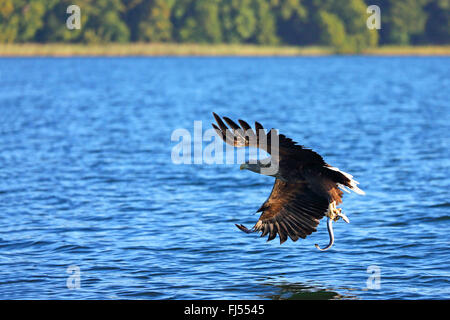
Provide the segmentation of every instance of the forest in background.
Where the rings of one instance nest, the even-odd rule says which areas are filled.
[[[137,42],[146,43],[246,44],[304,46],[326,46],[334,48],[338,52],[359,52],[367,48],[383,45],[450,45],[450,0],[261,0],[0,0],[0,43],[77,43],[92,44]],[[77,4],[81,9],[81,30],[69,30],[66,26],[66,21],[69,15],[66,11],[68,5]],[[369,5],[378,5],[381,10],[381,30],[369,30],[365,24],[369,15],[366,11]]]

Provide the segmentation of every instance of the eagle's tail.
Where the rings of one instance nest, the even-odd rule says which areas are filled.
[[[350,192],[345,188],[347,187],[351,190],[358,194],[363,195],[365,195],[365,192],[358,187],[359,182],[353,179],[353,176],[350,174],[342,171],[335,167],[330,166],[326,166],[326,168],[338,173],[345,177],[345,183],[343,180],[342,183],[338,183],[338,185],[343,191]]]

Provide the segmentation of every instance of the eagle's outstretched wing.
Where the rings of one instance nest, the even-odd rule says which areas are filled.
[[[242,225],[237,225],[238,228],[247,233],[258,231],[262,232],[261,237],[269,234],[268,241],[273,240],[278,233],[280,240],[280,244],[286,241],[288,236],[295,242],[300,238],[304,238],[315,231],[320,219],[323,218],[329,206],[329,201],[325,198],[321,197],[316,194],[309,188],[307,183],[286,183],[276,178],[271,194],[258,211],[262,211],[260,218],[252,229],[248,229]]]
[[[338,188],[345,190],[345,186],[359,194],[365,193],[357,187],[358,182],[354,180],[352,176],[326,163],[320,155],[312,150],[301,145],[272,129],[267,134],[263,127],[260,123],[255,122],[255,132],[248,123],[242,120],[238,120],[240,126],[227,117],[222,117],[230,127],[229,129],[218,115],[213,112],[214,117],[218,125],[211,124],[221,138],[228,144],[238,147],[256,147],[264,150],[273,156],[275,150],[270,150],[274,146],[278,146],[277,154],[280,161],[280,166],[292,169],[301,167],[304,174],[309,181],[314,192],[321,194],[328,194],[329,198],[341,203],[342,194]],[[272,143],[272,139],[278,139],[278,143]]]
[[[276,130],[273,129],[268,132],[266,132],[261,124],[255,121],[255,130],[253,130],[249,124],[242,120],[238,120],[240,126],[227,117],[223,117],[223,118],[230,128],[227,127],[227,126],[217,114],[213,112],[213,115],[218,125],[212,124],[218,135],[228,144],[237,147],[253,147],[262,149],[270,154],[274,153],[270,150],[273,145],[278,145],[278,153],[281,159],[286,158],[294,159],[302,162],[322,166],[327,165],[320,155],[312,150],[297,144],[296,142],[282,134],[278,134]],[[272,144],[272,139],[278,137],[278,144]]]

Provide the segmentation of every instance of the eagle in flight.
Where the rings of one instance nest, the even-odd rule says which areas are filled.
[[[254,147],[266,151],[271,157],[261,160],[251,160],[242,164],[239,168],[266,175],[275,177],[275,182],[270,196],[257,211],[262,213],[255,225],[250,229],[241,224],[236,226],[245,233],[261,232],[261,237],[268,235],[268,241],[273,240],[278,233],[281,245],[288,237],[295,242],[300,238],[304,239],[313,232],[315,232],[321,218],[327,215],[327,227],[330,239],[328,245],[323,249],[316,245],[319,250],[324,251],[330,248],[334,242],[334,238],[332,222],[341,218],[349,224],[349,218],[336,206],[342,203],[343,191],[350,192],[348,189],[362,195],[366,194],[357,187],[358,183],[352,176],[326,163],[320,155],[312,150],[302,146],[273,129],[267,132],[260,123],[256,122],[254,131],[248,123],[242,120],[238,120],[240,126],[227,117],[220,118],[217,114],[213,113],[215,119],[217,123],[212,125],[216,132],[226,143],[235,147]]]

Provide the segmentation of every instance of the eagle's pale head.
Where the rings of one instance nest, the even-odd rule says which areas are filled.
[[[240,169],[241,170],[247,170],[252,171],[256,173],[271,176],[276,176],[278,172],[278,166],[274,166],[272,162],[266,160],[262,161],[258,160],[251,160],[251,161],[241,164]]]

